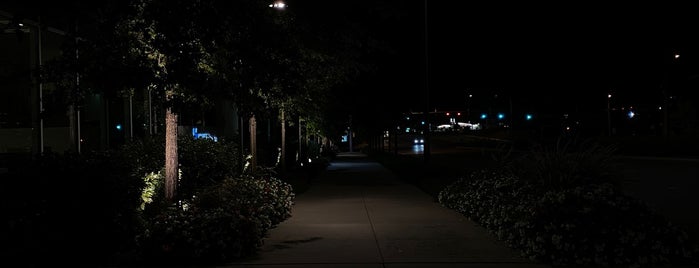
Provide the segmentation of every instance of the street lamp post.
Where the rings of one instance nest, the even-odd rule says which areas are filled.
[[[610,102],[612,95],[613,94],[608,93],[607,98],[607,120],[608,136],[610,136],[610,138],[612,134],[611,125],[611,119],[610,106]]]
[[[670,68],[669,66],[665,68],[665,72],[663,84],[661,88],[663,96],[662,110],[663,114],[663,126],[662,133],[663,137],[667,138],[669,131],[669,122],[668,118],[669,100],[668,102],[669,94],[668,89],[671,85],[669,76],[670,76],[669,70]],[[679,61],[680,54],[676,52],[673,56],[673,60],[672,60],[671,64],[675,63]]]
[[[471,113],[471,108],[473,100],[473,95],[471,94],[469,94],[468,112],[468,114],[467,112],[468,117],[470,123]]]
[[[428,23],[427,0],[424,0],[424,15],[423,19],[424,27],[424,66],[425,70],[424,85],[424,110],[424,119],[425,123],[424,128],[424,136],[423,155],[425,163],[429,163],[430,157],[431,142],[430,127],[430,122],[429,91],[429,72],[428,57],[429,53],[428,46]]]
[[[281,172],[286,172],[286,117],[284,104],[283,103],[279,109],[280,117],[280,131],[281,139],[280,143],[278,161]],[[281,10],[285,9],[287,6],[283,1],[277,1],[269,5],[269,7],[274,9]],[[299,134],[299,141],[301,136]],[[299,127],[300,130],[300,124]]]

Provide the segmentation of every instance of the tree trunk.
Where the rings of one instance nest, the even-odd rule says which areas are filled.
[[[79,122],[77,118],[77,109],[75,105],[70,105],[68,108],[67,115],[69,123],[69,135],[70,139],[69,140],[70,148],[79,154],[79,142],[80,136],[79,138],[78,128]]]
[[[250,116],[249,123],[250,146],[250,152],[251,156],[250,163],[250,167],[253,171],[256,167],[257,161],[257,153],[256,132],[257,134],[256,127],[256,120],[254,114]]]
[[[165,143],[165,197],[167,202],[170,203],[174,200],[175,196],[177,183],[179,178],[178,169],[178,164],[177,129],[178,125],[177,120],[177,114],[173,113],[171,108],[167,108],[165,115],[166,140]]]
[[[285,113],[283,107],[280,111],[281,131],[281,138],[280,159],[280,169],[283,173],[284,172],[286,167],[286,139],[285,118]]]

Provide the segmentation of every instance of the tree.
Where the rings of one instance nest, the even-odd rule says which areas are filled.
[[[304,81],[303,65],[309,65],[304,59],[299,40],[294,40],[290,26],[290,17],[272,13],[265,2],[257,0],[235,1],[192,1],[136,0],[130,3],[110,2],[81,9],[86,11],[76,17],[76,29],[82,30],[71,32],[77,41],[66,47],[62,58],[52,64],[47,78],[57,83],[69,103],[80,103],[87,94],[98,92],[113,95],[136,89],[154,88],[166,107],[166,146],[165,155],[166,199],[172,201],[176,194],[177,166],[177,116],[189,103],[206,106],[212,98],[231,98],[243,113],[253,115],[271,107],[294,108],[293,103],[287,100],[310,95],[303,93],[298,81]],[[79,87],[74,83],[76,74],[80,74],[82,82]]]
[[[227,1],[209,0],[205,1],[169,0],[135,0],[127,3],[117,1],[94,4],[76,17],[75,42],[65,50],[62,59],[54,63],[54,79],[74,102],[80,102],[82,97],[92,92],[101,92],[112,95],[151,87],[161,97],[166,108],[166,198],[171,202],[176,195],[177,167],[177,115],[189,105],[207,106],[212,98],[231,98],[242,114],[251,115],[277,109],[285,118],[302,116],[316,127],[328,122],[320,115],[327,108],[330,91],[367,68],[359,62],[368,41],[350,20],[340,21],[341,28],[326,28],[318,31],[316,18],[298,19],[293,12],[282,12],[269,8],[267,1],[255,0]],[[71,75],[80,73],[80,87],[73,84]]]
[[[156,89],[157,95],[162,96],[166,107],[166,148],[165,152],[166,198],[169,202],[175,199],[177,174],[177,114],[186,104],[195,102],[206,103],[207,92],[215,83],[213,78],[216,74],[212,68],[211,54],[204,42],[208,41],[196,30],[204,28],[197,19],[200,2],[181,1],[177,3],[162,1],[137,0],[130,3],[106,2],[102,5],[88,8],[84,6],[85,13],[76,16],[76,31],[72,32],[76,41],[65,48],[62,57],[49,65],[47,79],[54,81],[69,103],[80,103],[86,94],[94,92],[102,92],[108,95],[114,95],[124,91],[149,87]],[[79,74],[82,79],[80,85],[74,84],[72,74]]]

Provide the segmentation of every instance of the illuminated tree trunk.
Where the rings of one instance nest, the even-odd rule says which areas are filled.
[[[177,114],[173,113],[171,108],[167,108],[165,115],[165,127],[166,129],[165,138],[165,197],[167,202],[169,203],[173,201],[175,196],[178,177],[178,157],[177,153],[178,149],[177,144]]]
[[[256,127],[256,120],[254,114],[250,117],[249,121],[249,125],[250,145],[250,155],[251,153],[250,166],[253,171],[256,167],[257,161],[257,153],[256,132],[257,134]]]

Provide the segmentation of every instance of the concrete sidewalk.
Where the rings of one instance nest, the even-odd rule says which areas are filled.
[[[441,206],[420,189],[400,181],[388,170],[379,164],[367,159],[364,154],[340,154],[309,190],[296,197],[291,217],[272,230],[258,256],[254,258],[229,264],[221,267],[527,267],[549,267],[519,257],[517,252],[507,247],[484,229],[460,214]]]

